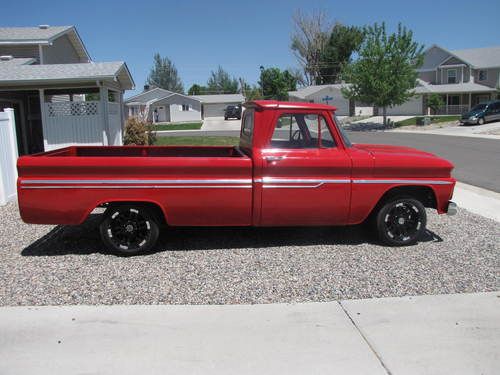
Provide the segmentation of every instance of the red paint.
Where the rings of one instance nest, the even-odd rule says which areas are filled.
[[[70,147],[54,151],[18,158],[18,194],[21,217],[25,222],[41,224],[81,224],[95,207],[108,202],[148,202],[158,205],[164,213],[168,224],[174,226],[251,226],[310,225],[342,225],[362,222],[388,190],[400,186],[428,186],[436,198],[438,213],[445,213],[456,181],[449,175],[454,167],[451,163],[434,155],[410,148],[379,145],[355,145],[347,147],[332,116],[334,107],[320,104],[267,101],[256,101],[247,104],[246,116],[254,115],[253,138],[242,136],[240,147],[150,147],[136,146],[114,147]],[[337,147],[332,148],[278,149],[270,148],[269,143],[280,114],[305,113],[324,115]],[[280,160],[265,160],[271,156]]]

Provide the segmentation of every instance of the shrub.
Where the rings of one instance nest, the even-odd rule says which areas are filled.
[[[152,131],[151,126],[142,121],[135,117],[131,117],[126,121],[124,138],[123,140],[125,145],[146,145],[153,144],[156,139],[156,134]]]

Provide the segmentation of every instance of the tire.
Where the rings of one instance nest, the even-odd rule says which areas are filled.
[[[223,119],[227,121],[228,119],[228,117],[223,117],[225,118]]]
[[[116,205],[111,207],[105,212],[103,220],[100,225],[100,233],[103,243],[115,254],[128,256],[147,252],[156,244],[159,234],[159,228],[158,219],[147,207],[139,205]]]
[[[384,203],[376,215],[376,227],[378,234],[380,240],[387,245],[392,246],[406,246],[415,244],[424,232],[426,228],[426,213],[425,208],[421,202],[410,197],[397,197]]]
[[[477,122],[478,125],[483,125],[485,122],[484,118],[479,118]]]

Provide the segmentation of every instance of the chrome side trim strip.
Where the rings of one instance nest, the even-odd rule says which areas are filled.
[[[263,177],[262,180],[263,183],[287,184],[313,183],[319,183],[323,184],[328,183],[338,183],[342,184],[346,183],[350,183],[352,181],[349,179],[303,179],[305,178],[297,179],[274,178],[272,177]]]
[[[434,180],[424,180],[402,179],[372,179],[368,180],[364,179],[353,179],[352,182],[356,184],[389,184],[393,183],[410,184],[426,184],[441,185],[445,185],[452,184],[452,181]]]
[[[123,179],[109,180],[69,180],[40,180],[22,180],[20,184],[81,184],[122,184],[251,184],[253,179],[205,179],[207,180],[200,179],[178,180],[158,180],[136,179],[127,180]]]
[[[87,189],[182,189],[205,188],[211,189],[214,188],[219,188],[223,189],[228,188],[241,188],[248,189],[252,188],[252,185],[175,185],[171,186],[161,185],[121,185],[112,185],[114,186],[106,185],[61,185],[57,186],[53,185],[45,185],[43,186],[22,186],[21,189]]]
[[[318,183],[320,184],[312,185],[270,185],[263,185],[263,188],[267,189],[268,188],[296,188],[294,189],[301,188],[317,188],[325,184],[323,183]]]

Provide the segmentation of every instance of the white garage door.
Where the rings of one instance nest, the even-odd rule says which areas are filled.
[[[423,115],[422,101],[422,97],[413,97],[402,105],[393,107],[391,108],[387,108],[387,115]],[[383,112],[379,111],[379,115]]]
[[[228,104],[205,104],[203,105],[204,109],[204,118],[211,117],[223,117],[224,115],[225,109]]]

